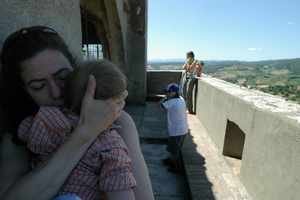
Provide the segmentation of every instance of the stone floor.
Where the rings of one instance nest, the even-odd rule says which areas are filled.
[[[239,171],[240,163],[238,160],[222,156],[208,135],[205,129],[199,120],[195,115],[188,115],[188,119],[190,131],[190,135],[186,139],[182,151],[186,174],[190,189],[193,199],[202,200],[251,200],[251,198],[240,181],[239,176]]]
[[[189,125],[191,130],[191,134],[186,141],[183,148],[183,158],[185,166],[186,176],[177,175],[169,172],[164,165],[161,164],[161,159],[167,157],[169,153],[165,151],[167,139],[166,115],[156,102],[147,102],[146,106],[128,105],[125,110],[130,113],[136,123],[140,136],[142,150],[149,170],[155,196],[156,200],[187,200],[191,199],[198,200],[249,200],[251,199],[243,186],[240,182],[238,176],[235,176],[234,170],[224,157],[219,155],[215,146],[208,136],[200,121],[193,115],[188,115]]]
[[[155,197],[156,200],[187,200],[191,199],[189,196],[189,191],[187,182],[185,176],[177,175],[170,172],[167,169],[161,162],[161,159],[168,157],[168,153],[166,150],[167,136],[166,118],[165,114],[157,104],[152,102],[153,103],[148,103],[144,106],[127,106],[126,111],[130,113],[136,123],[140,136],[141,145],[145,160],[149,169],[151,179]]]

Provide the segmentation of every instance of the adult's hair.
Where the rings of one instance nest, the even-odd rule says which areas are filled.
[[[102,60],[100,61],[87,61],[83,63],[72,72],[68,77],[65,84],[65,100],[66,106],[72,109],[75,113],[79,114],[83,97],[85,93],[89,77],[90,74],[94,75],[96,82],[97,88],[96,86],[95,98],[104,100],[121,95],[123,91],[125,91],[127,87],[127,81],[126,77],[116,65],[107,60]]]
[[[69,61],[72,66],[73,66],[75,62],[72,55],[64,41],[58,34],[56,31],[48,27],[42,26],[33,26],[31,27],[23,28],[13,33],[5,40],[1,53],[1,58],[2,70],[1,68],[2,81],[1,85],[3,85],[2,98],[5,115],[8,119],[7,125],[7,129],[15,133],[20,123],[24,118],[37,112],[38,106],[24,89],[24,84],[21,78],[21,63],[24,61],[33,57],[44,50],[48,49],[60,51]]]
[[[186,57],[189,57],[194,58],[195,56],[193,51],[190,51],[186,53]]]

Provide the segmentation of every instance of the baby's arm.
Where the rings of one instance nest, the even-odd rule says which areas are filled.
[[[110,132],[101,136],[101,146],[106,148],[101,149],[101,159],[102,165],[99,180],[100,180],[99,185],[101,191],[105,192],[109,200],[134,200],[135,196],[133,190],[136,185],[136,182],[132,172],[132,165],[131,160],[128,155],[128,150],[123,140],[120,136],[116,130],[111,130]]]

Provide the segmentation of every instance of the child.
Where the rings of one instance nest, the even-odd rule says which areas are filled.
[[[34,168],[39,166],[50,158],[51,154],[59,148],[68,138],[72,132],[72,129],[77,125],[79,118],[81,102],[85,92],[90,73],[94,75],[97,85],[95,99],[101,99],[116,98],[119,102],[123,104],[127,94],[126,88],[127,84],[126,79],[122,72],[114,65],[107,61],[93,61],[84,63],[81,67],[75,69],[70,75],[66,81],[65,98],[66,106],[70,109],[53,107],[41,107],[35,116],[26,118],[21,124],[18,131],[19,138],[25,142],[32,153],[32,167]],[[136,186],[136,183],[132,173],[131,161],[128,155],[128,149],[124,142],[118,133],[119,126],[112,124],[110,128],[101,133],[85,153],[77,165],[73,170],[59,191],[57,199],[73,199],[91,200],[102,199],[105,194],[109,195],[122,190],[124,199],[134,199],[132,188]],[[106,193],[102,195],[99,193]]]
[[[186,105],[184,100],[179,94],[179,87],[176,83],[172,83],[167,86],[166,91],[166,98],[161,103],[162,107],[167,111],[168,131],[170,137],[169,138],[167,149],[171,154],[171,157],[163,160],[164,164],[168,165],[170,166],[169,171],[177,172],[181,172],[181,166],[180,153],[183,142],[185,137],[188,132],[187,116],[186,111]]]

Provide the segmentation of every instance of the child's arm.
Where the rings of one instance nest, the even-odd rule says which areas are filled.
[[[110,192],[107,192],[107,200],[135,200],[135,196],[133,190],[131,189],[127,190],[119,191]]]
[[[167,97],[164,97],[163,99],[159,101],[160,106],[163,110],[167,110],[166,109],[163,103],[168,100]]]

